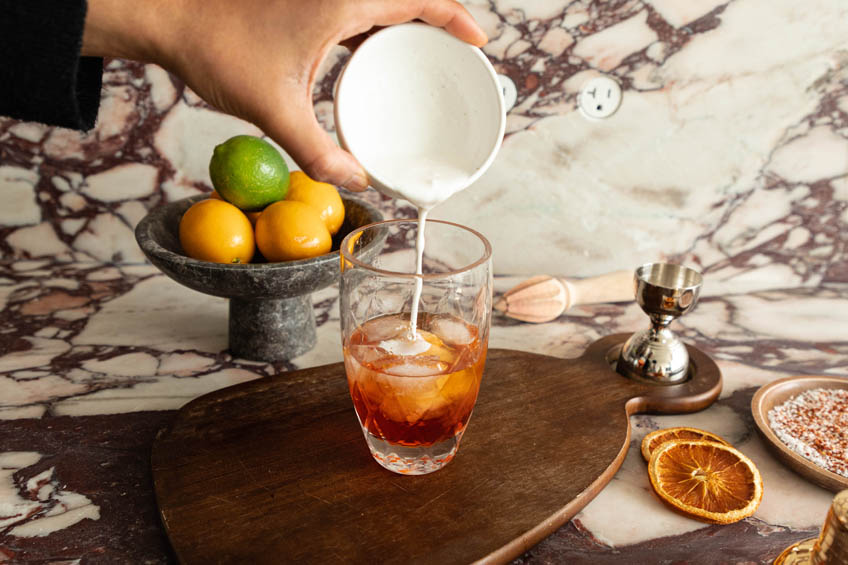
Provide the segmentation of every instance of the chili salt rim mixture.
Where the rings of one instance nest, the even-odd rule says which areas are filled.
[[[769,423],[772,430],[782,442],[794,452],[820,467],[844,477],[848,477],[848,390],[838,389],[817,388],[806,391],[793,397],[770,410],[768,414]]]

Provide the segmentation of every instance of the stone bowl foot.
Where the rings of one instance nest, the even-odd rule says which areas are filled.
[[[316,343],[316,323],[310,294],[288,298],[276,299],[249,299],[231,298],[229,302],[229,345],[231,354],[237,358],[260,361],[278,361],[292,359],[312,349]]]

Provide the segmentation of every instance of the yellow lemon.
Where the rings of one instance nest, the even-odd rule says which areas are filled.
[[[293,171],[290,176],[289,189],[285,200],[302,202],[315,208],[331,234],[335,235],[342,225],[345,215],[344,204],[336,188],[331,184],[315,181],[301,171]]]
[[[179,226],[179,239],[185,253],[195,259],[219,263],[249,263],[253,256],[255,248],[253,227],[243,212],[233,205],[222,200],[210,198],[195,203],[184,213]]]
[[[257,219],[261,213],[261,209],[260,211],[249,212],[245,212],[246,217],[250,220],[251,225],[255,227]],[[209,194],[209,198],[214,199],[223,200],[221,196],[217,193],[218,192],[214,190]]]
[[[256,222],[255,230],[257,246],[264,257],[270,262],[277,262],[309,258],[328,253],[332,246],[331,235],[318,213],[313,207],[298,201],[283,200],[270,205],[260,215]]]

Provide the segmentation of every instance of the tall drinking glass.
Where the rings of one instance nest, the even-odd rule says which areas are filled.
[[[416,275],[417,220],[393,220],[365,226],[350,233],[341,244],[340,312],[345,368],[353,404],[370,451],[379,464],[392,471],[405,474],[426,474],[439,469],[453,459],[476,402],[486,357],[491,313],[492,291],[491,246],[481,234],[469,228],[447,222],[431,220],[425,223],[422,275]],[[415,328],[410,322],[415,311]]]

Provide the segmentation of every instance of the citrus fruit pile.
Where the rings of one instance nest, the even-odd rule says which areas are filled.
[[[210,198],[193,204],[182,217],[179,228],[180,243],[188,256],[200,260],[221,263],[249,263],[254,257],[256,248],[268,262],[277,262],[311,258],[331,251],[332,236],[338,232],[344,220],[345,211],[341,197],[334,186],[313,180],[301,171],[290,172],[284,158],[274,146],[261,138],[240,134],[215,147],[209,166],[210,178],[215,189]]]
[[[759,471],[751,460],[717,435],[696,428],[677,427],[654,431],[644,438],[641,445],[642,456],[648,461],[649,476],[652,487],[661,500],[676,510],[690,517],[711,523],[726,524],[736,522],[752,515],[762,501],[763,485]]]

